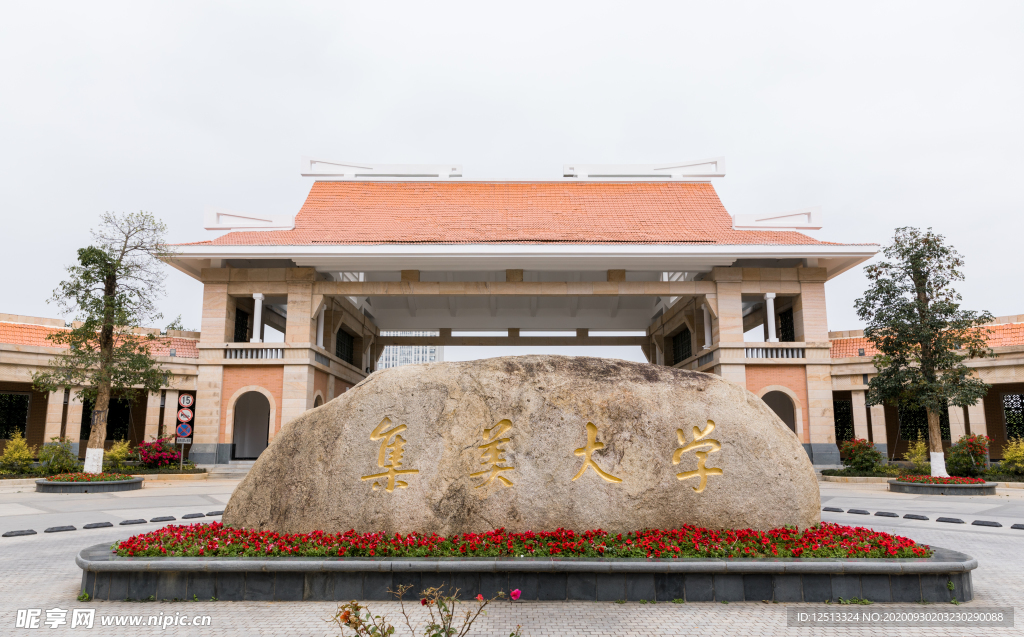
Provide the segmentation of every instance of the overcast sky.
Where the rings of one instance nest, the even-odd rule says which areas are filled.
[[[960,286],[966,306],[1000,315],[1024,313],[1020,291],[1024,152],[1024,3],[1017,1],[834,3],[619,2],[413,3],[224,3],[50,2],[0,4],[0,203],[6,240],[0,254],[4,313],[57,316],[46,300],[102,212],[148,210],[167,221],[175,242],[213,238],[201,225],[205,206],[266,214],[295,214],[312,184],[298,175],[300,156],[382,163],[458,162],[470,178],[558,178],[564,162],[649,163],[726,156],[728,176],[713,183],[731,214],[774,212],[822,205],[826,227],[814,235],[825,240],[886,243],[900,225],[931,226],[948,237],[967,258],[967,281]],[[865,284],[859,268],[827,284],[830,330],[859,328],[852,306]],[[163,314],[199,325],[201,285],[170,270]]]

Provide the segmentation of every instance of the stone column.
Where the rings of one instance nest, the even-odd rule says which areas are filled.
[[[766,293],[764,296],[766,303],[766,325],[767,333],[766,342],[778,342],[778,341],[775,323],[775,314],[774,305],[775,293]]]
[[[281,414],[280,422],[282,427],[312,407],[314,398],[314,369],[312,365],[285,365],[283,369],[283,380]],[[271,441],[277,432],[274,428],[274,423],[271,423],[271,429],[269,437]]]
[[[177,423],[176,414],[177,414],[179,390],[168,389],[165,393],[164,404],[164,412],[162,422],[163,436],[174,435]]]
[[[65,428],[65,437],[71,442],[73,454],[78,455],[81,432],[81,427],[84,405],[76,392],[82,389],[74,386],[71,390],[69,401],[67,418]]]
[[[983,400],[980,400],[973,405],[967,407],[970,430],[973,435],[987,435],[987,426]]]
[[[704,349],[710,348],[712,344],[712,328],[710,312],[707,305],[707,304],[701,304],[703,319],[704,345],[703,345]]]
[[[258,343],[262,342],[263,332],[262,308],[263,304],[264,296],[262,293],[253,293],[254,305],[253,328],[253,335],[249,342]]]
[[[147,403],[144,436],[144,441],[149,442],[157,438],[160,421],[160,410],[161,390],[147,393]]]
[[[324,347],[324,336],[325,318],[326,304],[322,304],[317,314],[316,335],[316,345],[322,348]]]
[[[870,407],[871,421],[871,425],[873,436],[874,447],[889,459],[887,447],[887,433],[884,405],[874,405]]]
[[[831,365],[817,365],[807,364],[806,368],[808,405],[808,423],[809,437],[812,450],[812,460],[814,465],[837,465],[841,462],[835,438],[835,425],[832,398]]]
[[[51,444],[51,438],[60,437],[63,419],[64,397],[64,390],[61,389],[48,394],[43,440],[43,444]]]
[[[865,398],[865,391],[861,390],[855,390],[851,392],[854,430],[856,438],[867,440],[869,438],[868,431],[867,412]]]
[[[949,405],[948,410],[950,427],[951,441],[954,443],[966,435],[966,426],[964,408],[952,405]]]

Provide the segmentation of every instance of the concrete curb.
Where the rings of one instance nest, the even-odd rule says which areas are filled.
[[[936,484],[901,482],[897,480],[889,480],[889,491],[900,493],[927,495],[981,496],[996,494],[997,483],[987,482],[980,484]]]
[[[35,480],[36,492],[45,493],[98,493],[137,490],[143,488],[143,478],[133,478],[129,480],[86,482],[53,482],[43,479]]]
[[[207,480],[210,473],[196,473],[194,474],[132,474],[132,477],[142,478],[146,481],[190,481]]]
[[[937,547],[931,559],[659,559],[439,558],[123,558],[112,555],[107,544],[99,544],[81,551],[75,561],[83,570],[82,591],[97,599],[123,600],[200,599],[271,601],[393,600],[390,590],[405,584],[413,586],[413,595],[430,586],[457,587],[464,598],[520,589],[522,601],[605,601],[628,600],[707,602],[738,601],[820,602],[857,597],[877,602],[930,602],[969,601],[974,597],[970,571],[979,565],[973,557]]]
[[[879,484],[886,483],[894,479],[889,477],[859,477],[837,476],[832,476],[820,475],[819,481],[827,482],[860,484],[875,483]],[[985,484],[995,484],[998,488],[1017,489],[1024,489],[1024,482],[997,482]]]

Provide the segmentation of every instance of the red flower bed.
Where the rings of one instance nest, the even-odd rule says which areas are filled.
[[[136,447],[140,460],[145,467],[152,468],[157,468],[178,462],[180,458],[180,452],[175,449],[171,438],[163,438],[148,442],[140,442]]]
[[[903,475],[898,478],[898,482],[903,482],[923,484],[982,484],[986,482],[983,478],[963,477],[944,477],[917,475]]]
[[[55,475],[47,477],[46,480],[53,482],[94,482],[113,481],[128,480],[133,479],[131,475],[115,473],[105,473],[93,474],[80,472],[78,473],[68,473]]]
[[[387,535],[383,533],[359,534],[353,531],[333,534],[318,531],[302,534],[282,534],[233,528],[215,523],[184,526],[173,525],[114,544],[111,548],[120,556],[218,556],[241,557],[285,556],[350,557],[492,557],[496,556],[654,558],[732,557],[909,558],[931,556],[930,548],[909,539],[863,528],[826,523],[801,531],[791,528],[781,528],[763,532],[751,530],[711,530],[687,525],[673,530],[649,530],[613,535],[599,529],[579,533],[564,529],[548,532],[511,533],[501,529],[479,534],[454,535],[446,538],[435,534]]]

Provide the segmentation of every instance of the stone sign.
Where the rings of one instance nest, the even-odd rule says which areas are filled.
[[[400,367],[376,372],[340,397],[293,420],[283,428],[233,494],[222,519],[229,525],[282,532],[355,531],[466,533],[504,527],[512,531],[601,528],[615,533],[646,528],[675,528],[687,524],[716,528],[772,528],[786,525],[809,526],[819,523],[819,492],[813,468],[796,435],[757,396],[718,376],[646,364],[586,357],[530,356]]]

